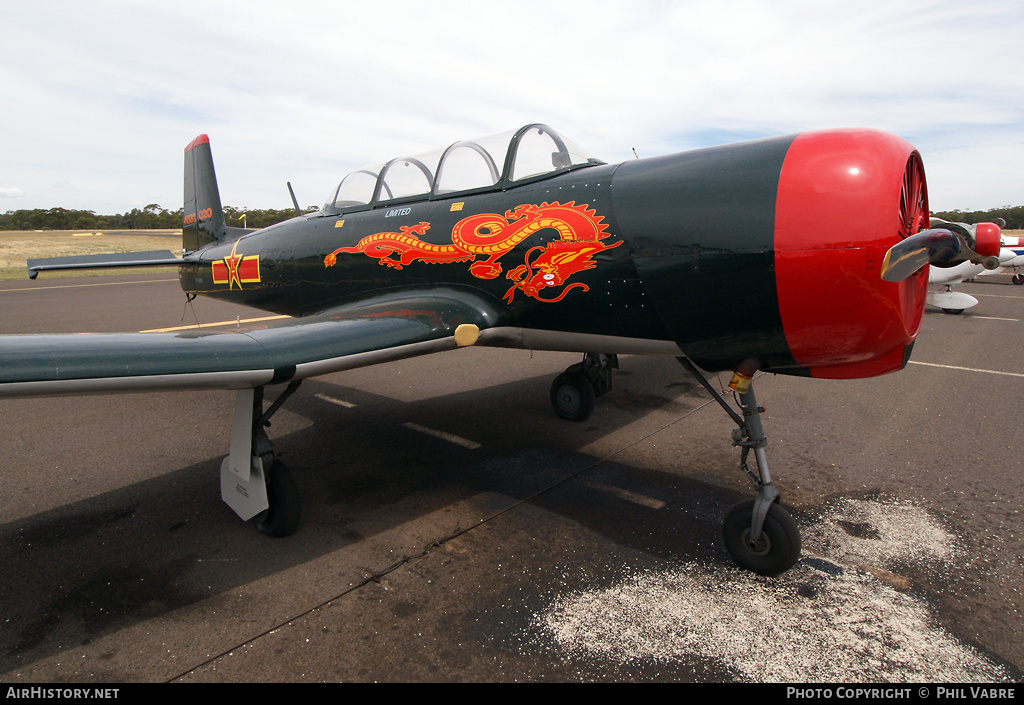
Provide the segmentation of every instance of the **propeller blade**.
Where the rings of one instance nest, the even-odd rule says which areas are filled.
[[[907,279],[924,266],[930,264],[942,266],[954,263],[961,250],[961,238],[947,229],[930,229],[918,233],[899,242],[888,250],[881,267],[881,276],[884,281],[897,282]]]

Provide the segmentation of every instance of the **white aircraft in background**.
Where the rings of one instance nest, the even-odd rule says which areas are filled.
[[[994,273],[1005,273],[1012,270],[1014,273],[1011,279],[1012,283],[1016,285],[1024,285],[1024,273],[1020,270],[1024,269],[1024,238],[1002,236],[1002,248],[1000,254],[1000,268],[991,272],[985,272],[985,274]],[[1004,256],[1005,251],[1013,253],[1013,257],[1004,262]]]
[[[979,303],[976,298],[965,293],[952,291],[952,287],[957,284],[981,276],[1015,271],[1012,282],[1018,285],[1024,284],[1024,275],[1019,272],[1024,263],[1024,238],[1001,236],[1000,227],[1006,222],[969,224],[963,223],[955,223],[932,217],[929,225],[933,228],[942,228],[964,232],[974,238],[989,238],[998,237],[1001,245],[999,252],[999,267],[995,269],[987,269],[983,264],[968,261],[946,268],[932,266],[929,270],[929,289],[926,300],[927,304],[940,308],[947,314],[959,314]]]

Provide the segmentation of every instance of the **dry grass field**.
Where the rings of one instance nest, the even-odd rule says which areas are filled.
[[[177,254],[181,248],[181,230],[135,230],[127,231],[89,232],[85,231],[0,231],[0,280],[27,278],[26,260],[32,258],[59,257],[66,256],[151,250],[169,250]],[[47,273],[47,277],[62,276],[80,276],[90,274],[110,274],[110,270],[81,270],[68,273]]]

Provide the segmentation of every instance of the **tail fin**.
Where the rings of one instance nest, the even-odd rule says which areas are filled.
[[[185,148],[184,159],[184,172],[183,247],[186,251],[192,251],[216,241],[224,240],[229,235],[224,218],[209,140],[205,133],[197,137]]]

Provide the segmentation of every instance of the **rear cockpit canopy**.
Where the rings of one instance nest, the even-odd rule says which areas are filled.
[[[343,179],[322,211],[326,214],[349,212],[409,201],[449,197],[455,194],[472,193],[507,188],[586,166],[605,163],[596,159],[586,151],[544,125],[532,124],[515,131],[469,141],[461,141],[431,153],[414,157],[400,157],[383,164],[356,170]]]

